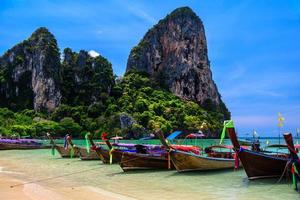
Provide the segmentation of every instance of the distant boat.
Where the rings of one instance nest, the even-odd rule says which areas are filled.
[[[234,147],[234,149],[242,163],[244,169],[248,177],[248,179],[256,179],[267,178],[280,177],[283,173],[288,161],[289,160],[287,156],[283,157],[280,153],[280,155],[274,154],[269,154],[262,152],[250,150],[243,148],[239,143],[234,128],[227,128],[227,131]]]
[[[213,155],[213,151],[212,153],[214,147],[211,147],[210,152],[212,154],[208,154],[208,156],[204,156],[199,154],[192,153],[174,149],[171,145],[168,144],[163,135],[160,131],[157,134],[163,145],[168,149],[170,156],[172,162],[178,172],[191,171],[200,171],[215,170],[219,170],[231,168],[237,168],[239,167],[238,160],[234,158],[234,152],[230,152],[230,151],[225,153],[219,152],[218,154],[214,150],[215,155]],[[228,147],[224,146],[218,146],[218,148],[224,148],[229,149]]]
[[[0,150],[18,150],[35,149],[40,149],[49,148],[49,146],[43,145],[43,143],[36,141],[38,140],[26,139],[2,139],[4,138],[0,139]]]

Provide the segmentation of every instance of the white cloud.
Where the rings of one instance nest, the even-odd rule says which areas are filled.
[[[91,50],[87,53],[92,57],[96,57],[100,55],[99,53],[93,50]]]
[[[153,24],[157,22],[157,20],[146,12],[145,9],[144,9],[139,6],[130,4],[129,2],[124,3],[123,1],[118,1],[120,4],[121,5],[125,8],[132,14],[137,17],[151,24]]]

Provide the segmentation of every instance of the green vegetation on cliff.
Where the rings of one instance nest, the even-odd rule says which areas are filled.
[[[164,132],[168,133],[175,130],[198,131],[204,121],[207,125],[205,132],[211,136],[216,136],[222,126],[223,114],[216,112],[209,112],[203,109],[196,103],[189,101],[183,101],[169,92],[161,89],[157,84],[152,82],[146,74],[135,72],[129,72],[121,79],[116,81],[116,85],[112,88],[111,95],[102,95],[97,102],[89,106],[71,106],[63,104],[57,108],[54,112],[48,115],[36,112],[32,110],[24,110],[20,112],[14,113],[6,108],[0,109],[0,126],[1,134],[6,135],[12,135],[14,134],[23,135],[43,136],[45,132],[50,131],[58,135],[62,136],[66,133],[71,133],[74,137],[82,136],[87,131],[100,130],[100,132],[105,131],[113,135],[117,134],[130,138],[137,138],[152,132],[157,128],[161,128]],[[120,116],[125,116],[130,122],[121,128]]]
[[[149,134],[159,127],[165,134],[177,130],[182,130],[188,132],[198,131],[205,124],[204,130],[208,137],[218,137],[223,120],[231,116],[222,100],[217,106],[209,95],[203,104],[192,101],[181,100],[186,98],[181,98],[171,93],[165,79],[169,70],[162,71],[154,76],[134,69],[127,70],[125,76],[116,79],[113,72],[111,63],[105,58],[101,56],[92,56],[86,51],[73,52],[70,48],[65,48],[62,61],[55,37],[45,28],[39,28],[30,37],[6,52],[0,59],[0,134],[4,136],[31,136],[36,137],[45,136],[45,132],[51,132],[59,136],[64,136],[67,132],[75,137],[81,137],[88,131],[100,130],[99,132],[107,131],[111,136],[117,134],[129,138],[138,138]],[[132,50],[135,58],[141,56],[141,49],[149,44],[142,41],[139,46]],[[191,10],[184,8],[175,12],[176,15],[185,14]],[[203,90],[211,90],[208,84],[202,84]],[[197,91],[200,83],[194,80]]]

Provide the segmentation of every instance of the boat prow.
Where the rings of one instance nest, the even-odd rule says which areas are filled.
[[[70,151],[72,151],[71,148],[64,148],[64,147],[59,145],[55,145],[55,149],[58,151],[62,158],[69,158],[73,157],[74,158],[78,158],[80,156],[79,149],[78,147],[73,147],[73,152]]]
[[[259,152],[246,149],[240,146],[234,128],[227,128],[228,133],[234,147],[235,152],[237,153],[239,158],[248,177],[248,179],[256,179],[269,178],[280,177],[283,173],[288,161],[288,158],[284,158]]]

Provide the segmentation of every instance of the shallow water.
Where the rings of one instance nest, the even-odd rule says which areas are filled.
[[[98,161],[82,161],[78,159],[61,159],[58,154],[51,156],[50,150],[44,149],[45,150],[0,151],[0,167],[3,167],[0,173],[9,173],[9,176],[29,182],[34,182],[54,189],[58,187],[95,186],[110,191],[139,199],[206,199],[210,200],[221,199],[239,200],[250,199],[286,199],[291,200],[300,198],[300,194],[293,190],[291,184],[284,181],[278,184],[277,179],[248,181],[245,173],[242,169],[237,171],[230,170],[214,172],[202,172],[178,173],[175,171],[144,171],[128,172],[124,173],[118,165],[105,165]]]

